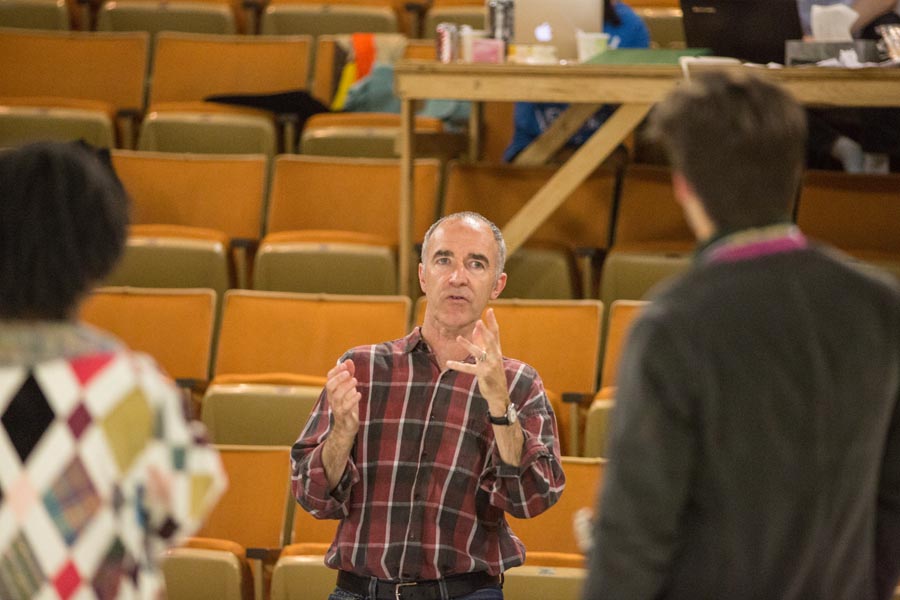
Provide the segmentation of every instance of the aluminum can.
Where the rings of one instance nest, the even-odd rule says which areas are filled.
[[[488,14],[489,34],[491,38],[503,40],[507,48],[512,40],[514,29],[514,4],[513,0],[488,0]]]
[[[444,22],[440,23],[436,26],[436,51],[437,59],[442,63],[449,63],[458,60],[459,44],[459,32],[457,24]]]

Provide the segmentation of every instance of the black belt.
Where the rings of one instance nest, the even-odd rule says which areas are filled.
[[[482,588],[500,584],[500,578],[484,572],[473,572],[464,574],[449,576],[441,580],[401,581],[394,581],[375,579],[375,596],[370,600],[439,600],[456,598],[470,594]],[[370,584],[374,578],[360,576],[346,571],[339,571],[337,581],[338,587],[349,592],[366,597],[370,596]],[[441,582],[443,582],[447,595],[443,598],[441,590]]]

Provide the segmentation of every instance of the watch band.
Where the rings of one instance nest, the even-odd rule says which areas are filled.
[[[508,417],[504,413],[504,416],[500,417],[495,417],[489,413],[489,420],[491,424],[498,425],[510,425],[510,421]]]

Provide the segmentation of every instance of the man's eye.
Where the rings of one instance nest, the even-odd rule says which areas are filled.
[[[485,269],[485,265],[483,262],[479,261],[471,261],[470,265],[472,269],[481,270]]]

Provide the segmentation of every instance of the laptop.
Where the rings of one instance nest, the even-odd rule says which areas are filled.
[[[603,32],[603,0],[515,0],[513,44],[544,44],[556,47],[558,59],[572,60],[577,59],[576,31],[595,32]]]
[[[802,30],[796,0],[681,0],[686,45],[691,48],[709,48],[714,55],[738,58],[744,61],[764,64],[771,62],[785,64],[785,41],[803,38]]]

